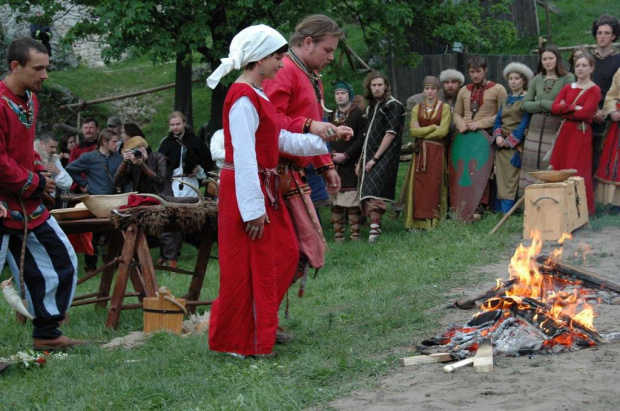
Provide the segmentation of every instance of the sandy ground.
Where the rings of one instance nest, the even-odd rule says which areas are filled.
[[[442,364],[430,364],[399,368],[392,374],[380,379],[372,390],[355,391],[350,397],[331,402],[328,406],[340,410],[535,410],[616,410],[620,409],[620,341],[558,355],[545,355],[526,357],[495,357],[495,367],[492,373],[475,373],[471,367],[461,369],[449,374],[444,372]],[[614,227],[594,232],[586,227],[574,233],[574,239],[566,245],[563,260],[585,268],[620,283],[620,228]],[[601,334],[620,332],[620,305],[598,304],[595,308],[599,315],[593,324]],[[508,278],[506,262],[477,269],[488,279],[488,283],[482,282],[479,288],[465,291],[456,289],[446,299],[445,304],[454,301],[454,295],[468,297],[487,290],[495,284],[494,278]],[[438,314],[444,314],[435,334],[440,334],[451,321],[462,324],[468,321],[476,311],[440,308]],[[556,247],[552,244],[544,244],[543,254]],[[585,250],[587,254],[585,265],[582,258]]]

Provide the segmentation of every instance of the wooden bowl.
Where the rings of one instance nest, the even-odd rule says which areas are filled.
[[[528,172],[528,174],[540,181],[546,183],[561,182],[566,180],[577,173],[577,169],[564,169],[562,170],[546,170],[532,171]]]
[[[98,218],[109,218],[111,211],[123,205],[126,205],[128,200],[129,195],[138,193],[136,192],[127,193],[114,195],[89,195],[82,198],[81,199],[88,209]]]
[[[95,217],[91,211],[86,208],[68,208],[64,209],[60,209],[52,210],[51,213],[54,218],[59,221],[64,220],[75,220],[86,219]]]

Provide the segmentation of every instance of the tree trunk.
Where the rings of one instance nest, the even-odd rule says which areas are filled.
[[[192,64],[190,52],[188,48],[185,52],[178,53],[176,59],[175,98],[174,109],[181,112],[187,117],[187,125],[193,129],[192,84]],[[189,56],[187,60],[185,56]]]

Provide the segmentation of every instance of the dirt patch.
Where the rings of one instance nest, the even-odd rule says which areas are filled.
[[[355,391],[350,397],[331,402],[328,406],[341,410],[447,410],[512,410],[516,409],[539,410],[580,410],[585,409],[618,410],[617,400],[620,396],[620,385],[617,380],[620,351],[620,340],[595,347],[563,354],[522,357],[496,357],[494,372],[487,374],[476,373],[469,367],[450,374],[443,372],[443,365],[433,364],[401,368],[377,382],[375,389]],[[565,247],[563,260],[620,282],[620,227],[611,227],[595,232],[587,228],[578,231]],[[507,261],[476,269],[489,281],[476,289],[453,289],[446,304],[454,300],[453,295],[472,296],[493,286],[495,278],[508,278]],[[595,326],[600,333],[620,332],[620,305],[599,304],[594,308],[599,315],[595,320]],[[450,322],[463,324],[476,312],[443,308],[438,312],[444,314],[435,334],[441,333]],[[550,252],[556,245],[544,244],[543,253]]]

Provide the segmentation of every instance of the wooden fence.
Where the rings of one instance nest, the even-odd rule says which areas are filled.
[[[463,73],[468,84],[469,80],[467,69],[467,60],[472,56],[453,52],[452,54],[436,55],[428,55],[422,56],[421,62],[414,68],[395,66],[389,63],[388,74],[392,87],[392,95],[404,103],[408,97],[423,91],[422,84],[424,77],[428,75],[434,75],[439,77],[440,72],[446,69],[456,69]],[[528,66],[535,72],[538,62],[539,57],[530,55],[483,55],[487,61],[487,67],[488,71],[487,78],[508,87],[502,75],[505,66],[512,62],[521,62]]]

